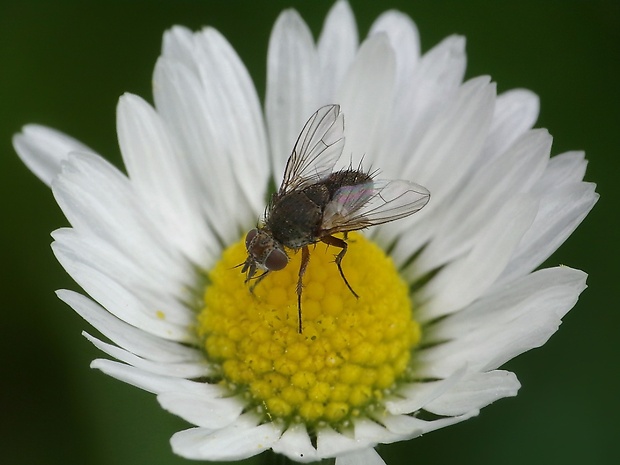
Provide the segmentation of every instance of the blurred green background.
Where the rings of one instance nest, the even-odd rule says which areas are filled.
[[[125,90],[151,99],[150,80],[164,30],[177,23],[196,29],[206,24],[216,27],[229,39],[247,65],[262,96],[264,92],[267,42],[272,24],[283,7],[297,7],[316,35],[332,1],[215,2],[211,1],[5,1],[0,2],[0,110],[1,294],[2,310],[0,333],[0,461],[4,464],[188,464],[171,453],[167,438],[187,424],[162,410],[153,396],[89,369],[89,361],[100,355],[79,333],[88,327],[52,293],[59,288],[77,288],[52,257],[49,232],[66,224],[48,189],[21,164],[11,147],[11,137],[24,123],[39,122],[65,131],[120,164],[115,132],[115,104]],[[592,213],[548,264],[563,263],[589,272],[589,287],[550,343],[509,363],[508,368],[516,371],[523,385],[518,398],[503,400],[484,410],[477,419],[406,442],[380,448],[387,464],[601,464],[620,463],[617,441],[620,410],[619,347],[620,310],[617,297],[618,259],[620,92],[620,1],[401,1],[381,2],[351,0],[362,37],[380,11],[392,6],[409,14],[418,24],[424,52],[452,32],[467,36],[468,77],[490,73],[501,91],[516,87],[530,88],[541,96],[540,127],[547,127],[554,136],[554,153],[583,148],[590,162],[586,180],[597,182],[601,200]]]

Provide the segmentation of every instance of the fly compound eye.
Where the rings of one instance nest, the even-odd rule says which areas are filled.
[[[247,233],[245,241],[246,247],[248,250],[252,241],[256,236],[258,234],[258,230],[256,229],[252,229]]]
[[[264,264],[268,271],[277,271],[283,269],[288,263],[288,258],[286,254],[281,250],[274,248],[267,256]]]

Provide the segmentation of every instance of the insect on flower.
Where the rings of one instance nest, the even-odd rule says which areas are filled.
[[[341,155],[344,144],[344,118],[338,105],[328,105],[318,109],[305,124],[287,162],[282,183],[278,191],[273,194],[265,214],[263,224],[248,232],[246,238],[247,258],[243,265],[242,272],[246,273],[246,283],[255,276],[257,269],[263,270],[251,290],[272,271],[278,271],[287,266],[289,259],[287,249],[297,252],[301,248],[302,256],[296,289],[298,308],[298,332],[303,333],[301,302],[303,286],[303,277],[310,259],[309,246],[320,241],[341,249],[334,259],[344,283],[354,296],[359,297],[345,277],[341,264],[347,250],[346,233],[403,218],[417,212],[429,202],[430,194],[426,188],[411,182],[402,180],[379,180],[360,169],[333,170]],[[344,233],[344,239],[336,237],[335,233]]]

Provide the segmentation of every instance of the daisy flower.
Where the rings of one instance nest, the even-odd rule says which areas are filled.
[[[381,15],[361,42],[349,4],[339,0],[329,12],[317,42],[297,12],[285,10],[276,21],[269,44],[264,110],[245,66],[224,37],[211,27],[195,32],[177,26],[166,32],[153,77],[154,105],[135,95],[124,94],[118,103],[117,128],[126,174],[76,140],[49,128],[29,124],[14,139],[14,147],[27,166],[49,186],[71,226],[53,232],[53,250],[60,263],[89,296],[63,289],[57,294],[106,338],[84,335],[110,358],[94,360],[92,366],[118,379],[156,394],[162,407],[193,425],[171,437],[172,450],[183,457],[204,460],[239,460],[270,450],[300,463],[335,457],[337,465],[384,463],[374,448],[379,444],[407,440],[472,417],[494,400],[516,395],[520,385],[514,374],[499,368],[508,360],[547,341],[586,286],[586,273],[564,266],[536,270],[579,225],[598,199],[594,184],[583,182],[586,162],[581,151],[550,156],[552,138],[545,129],[532,129],[539,109],[536,95],[522,88],[498,95],[488,76],[463,81],[466,62],[463,37],[450,36],[421,55],[416,27],[407,16],[392,10]],[[303,281],[303,332],[298,331],[296,284],[301,254],[289,250],[290,265],[264,278],[251,293],[238,265],[247,259],[245,236],[262,218],[270,193],[280,184],[288,157],[305,122],[318,109],[330,103],[343,127],[342,155],[334,170],[359,165],[379,171],[382,178],[414,181],[431,191],[431,201],[417,214],[349,235],[343,271],[359,299],[351,294],[333,262],[338,249],[316,244]]]

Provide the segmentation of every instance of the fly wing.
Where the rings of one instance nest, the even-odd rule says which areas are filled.
[[[332,171],[343,150],[344,142],[344,118],[339,105],[328,105],[318,109],[310,118],[303,128],[296,142],[291,155],[287,162],[282,183],[278,192],[279,196],[317,182],[328,176]]]
[[[363,184],[344,186],[337,191],[325,209],[321,227],[323,234],[329,234],[357,230],[403,218],[417,212],[427,204],[430,198],[430,192],[425,188],[417,184],[402,180],[374,180]]]

